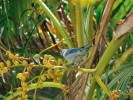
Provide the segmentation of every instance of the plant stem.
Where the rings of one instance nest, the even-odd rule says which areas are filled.
[[[107,20],[110,14],[112,8],[115,1],[116,0],[108,0],[107,3],[106,7],[105,8],[104,12],[101,19],[102,19],[100,23],[100,27],[98,31],[97,32],[96,42],[94,46],[94,50],[92,54],[92,56],[90,60],[90,62],[88,66],[91,66],[95,57],[95,55],[97,51],[98,45],[99,47],[99,42],[102,36],[102,34],[104,30],[106,23],[107,25]]]
[[[78,47],[82,47],[83,45],[83,21],[82,10],[80,2],[82,1],[78,0],[78,2],[76,2],[76,17],[75,15],[76,19],[76,31],[77,39]]]
[[[68,69],[71,70],[75,70],[83,72],[89,72],[87,73],[91,72],[95,72],[96,70],[97,69],[92,69],[80,68],[71,67],[71,68]]]
[[[3,51],[7,52],[6,48],[5,50],[1,45],[0,47]]]
[[[60,83],[50,82],[43,82],[43,87],[53,87],[61,89],[65,88],[65,85]],[[13,93],[13,96],[12,94],[7,97],[6,96],[4,100],[11,100],[18,95],[22,93],[17,91]],[[36,88],[37,87],[37,83],[33,83],[35,84],[28,85],[28,90],[32,90]]]
[[[129,56],[133,54],[133,46],[130,48],[125,52],[123,54],[119,60],[115,65],[114,67],[115,71],[121,66],[119,65],[122,65],[126,60]]]
[[[101,76],[101,75],[105,69],[108,63],[112,57],[113,55],[116,51],[120,45],[127,36],[129,34],[126,34],[126,35],[122,37],[118,40],[113,39],[105,51],[99,62],[96,67],[96,74],[100,76]],[[94,77],[93,80],[88,91],[87,98],[87,100],[92,100],[93,93],[95,88],[94,87],[96,83],[96,81]]]
[[[94,15],[93,5],[89,5],[88,10],[88,12],[85,25],[85,30],[86,38],[85,45],[88,45],[88,42],[90,43],[92,39],[94,39],[93,35],[94,37],[94,31],[93,26],[94,28],[93,21],[93,13]],[[88,40],[89,40],[90,41],[88,41]]]
[[[93,52],[88,65],[87,64],[87,68],[90,68],[92,66],[96,53],[98,49],[99,43],[101,42],[99,42],[101,38],[106,25],[108,20],[107,20],[110,14],[112,8],[115,1],[116,0],[108,0],[106,4],[105,9],[103,13],[99,27],[98,31],[97,29],[97,33],[96,36],[97,34],[95,41],[96,39]],[[89,74],[88,73],[82,76],[85,78],[85,81],[82,85],[81,89],[79,91],[80,93],[83,93],[84,90],[88,79]],[[94,90],[94,86],[93,88],[89,87],[92,89],[89,89],[89,91],[87,95],[87,100],[92,100],[93,91],[91,90]],[[91,83],[94,84],[96,82],[94,78],[94,81]],[[81,94],[81,100],[83,96],[83,95],[84,94]],[[103,63],[105,62],[104,60]]]
[[[44,66],[43,69],[42,69],[37,82],[37,85],[34,92],[33,100],[35,100],[38,87],[39,84],[41,79],[41,75],[42,75],[45,68]]]
[[[110,98],[111,94],[110,92],[105,85],[101,80],[100,76],[96,74],[94,77],[96,81],[99,85],[105,92]]]

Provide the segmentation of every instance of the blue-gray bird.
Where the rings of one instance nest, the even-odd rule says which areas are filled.
[[[69,62],[75,64],[80,64],[83,59],[83,58],[88,52],[92,46],[89,45],[89,46],[78,48],[64,49],[61,50],[61,55]]]

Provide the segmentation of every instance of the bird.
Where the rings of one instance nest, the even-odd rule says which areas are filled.
[[[77,48],[63,49],[60,51],[61,55],[70,63],[74,64],[79,65],[83,59],[84,56],[88,53],[92,46],[88,45],[88,46]]]

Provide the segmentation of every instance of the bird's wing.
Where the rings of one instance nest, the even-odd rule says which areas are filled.
[[[84,47],[89,50],[92,46],[88,45],[89,46]]]
[[[69,49],[65,54],[65,56],[67,56],[71,54],[75,53],[82,50],[82,48],[71,48],[73,49]]]

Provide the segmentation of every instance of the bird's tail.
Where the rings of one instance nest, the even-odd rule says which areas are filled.
[[[93,47],[89,45],[85,47],[88,51],[89,49]]]

